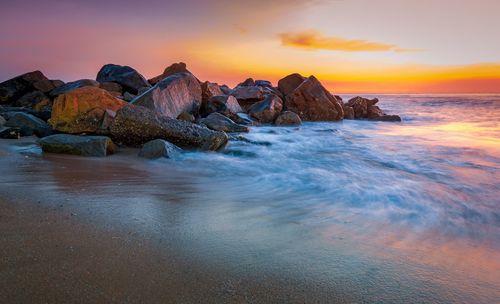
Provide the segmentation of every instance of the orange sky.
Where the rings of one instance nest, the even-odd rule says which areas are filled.
[[[60,78],[67,81],[83,78],[94,78],[100,67],[107,63],[130,65],[148,77],[157,76],[167,65],[183,60],[198,78],[234,85],[248,77],[268,79],[274,82],[292,72],[317,76],[328,88],[337,93],[500,93],[500,41],[498,37],[500,2],[491,0],[422,0],[418,1],[392,0],[285,0],[244,2],[225,0],[203,1],[199,0],[165,1],[112,0],[104,2],[95,0],[44,1],[20,0],[13,3],[0,2],[0,81],[24,72],[39,69],[52,78]]]

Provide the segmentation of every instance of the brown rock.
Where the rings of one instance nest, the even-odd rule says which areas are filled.
[[[282,79],[278,81],[278,88],[282,93],[285,96],[293,91],[301,84],[306,80],[306,78],[299,74],[295,73],[290,75],[289,75]]]
[[[185,121],[189,122],[194,123],[196,119],[192,114],[186,112],[182,112],[177,118],[179,120]]]
[[[112,137],[118,142],[131,146],[140,146],[149,141],[156,139],[164,139],[180,147],[188,149],[217,150],[224,147],[229,139],[224,132],[213,131],[207,128],[195,124],[166,117],[147,108],[139,106],[129,105],[119,110],[110,129]]]
[[[302,121],[299,116],[295,113],[290,111],[284,111],[276,119],[274,124],[278,126],[294,126],[301,125]]]
[[[149,83],[154,86],[155,85],[162,80],[168,77],[177,73],[191,73],[187,68],[186,64],[182,62],[178,63],[175,63],[166,68],[165,68],[164,72],[160,75],[148,80]]]
[[[378,106],[374,105],[370,106],[369,105],[367,112],[367,118],[376,118],[384,115],[384,113]]]
[[[256,86],[256,84],[254,80],[255,79],[249,78],[247,79],[243,82],[237,85],[238,86]]]
[[[99,87],[111,93],[111,92],[118,93],[118,95],[122,95],[123,93],[123,89],[121,85],[115,82],[102,82],[104,83],[100,83]]]
[[[275,121],[278,116],[281,112],[283,107],[283,101],[278,96],[274,95],[268,95],[265,99],[261,101],[254,104],[250,107],[248,112],[251,117],[262,123],[271,123]]]
[[[361,118],[367,118],[368,116],[368,108],[371,106],[375,105],[378,101],[378,99],[376,98],[370,100],[370,99],[365,98],[357,96],[357,97],[352,98],[345,104],[348,106],[353,108],[354,112],[354,118],[358,119]]]
[[[200,120],[200,124],[205,126],[213,130],[226,132],[230,133],[241,132],[249,132],[248,127],[238,124],[233,121],[229,118],[219,113],[215,112],[204,118]]]
[[[222,95],[213,96],[203,105],[202,112],[203,116],[206,116],[212,113],[217,112],[222,114],[231,118],[234,115],[241,112],[245,112],[243,110],[234,96]]]
[[[354,110],[353,108],[345,104],[341,107],[343,107],[344,113],[344,119],[355,119]]]
[[[202,101],[204,105],[211,97],[220,95],[224,95],[224,94],[218,84],[206,81],[201,85],[202,91]]]
[[[341,105],[334,96],[328,92],[314,76],[308,78],[294,90],[286,96],[285,105],[285,109],[297,113],[302,120],[319,121],[334,121],[343,119],[344,113]]]
[[[135,98],[131,103],[135,105],[143,106],[152,110],[164,116],[172,118],[177,118],[182,112],[186,112],[197,115],[201,106],[202,92],[201,86],[197,79],[190,73],[177,73],[170,76],[157,83],[154,87],[143,94]]]
[[[109,110],[115,112],[127,104],[111,95],[105,90],[95,87],[89,86],[73,90],[59,96],[54,101],[50,123],[53,129],[67,133],[94,133],[102,131],[105,133],[101,128],[104,121],[106,111]]]

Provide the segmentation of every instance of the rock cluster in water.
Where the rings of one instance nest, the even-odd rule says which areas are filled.
[[[109,64],[103,66],[96,76],[96,80],[84,79],[66,83],[60,80],[50,80],[40,71],[30,72],[0,83],[0,138],[17,138],[34,135],[42,138],[39,142],[44,152],[63,153],[87,156],[105,156],[115,151],[115,144],[142,148],[139,155],[147,158],[170,157],[182,149],[219,150],[228,143],[228,133],[249,132],[249,126],[272,124],[279,126],[298,126],[304,121],[338,121],[344,119],[362,119],[386,121],[402,121],[398,115],[387,115],[376,105],[379,100],[356,97],[344,102],[340,97],[332,95],[313,75],[307,78],[299,74],[292,74],[280,80],[276,88],[269,81],[248,79],[231,89],[227,86],[206,81],[202,82],[189,71],[185,63],[176,63],[166,68],[161,75],[148,80],[131,67]]]

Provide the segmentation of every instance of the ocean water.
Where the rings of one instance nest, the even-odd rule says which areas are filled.
[[[223,152],[188,152],[173,160],[142,160],[123,153],[104,159],[86,159],[54,155],[42,155],[15,167],[2,163],[2,168],[10,168],[2,178],[3,185],[16,184],[21,180],[29,184],[35,193],[42,193],[72,202],[93,218],[101,218],[102,222],[122,224],[160,242],[168,236],[168,245],[204,264],[261,279],[286,278],[292,282],[315,288],[303,294],[328,293],[336,302],[399,303],[500,303],[500,95],[379,95],[381,108],[390,114],[399,114],[404,122],[343,121],[339,122],[307,122],[299,127],[254,126],[249,133],[235,136]],[[14,172],[25,172],[16,178]]]

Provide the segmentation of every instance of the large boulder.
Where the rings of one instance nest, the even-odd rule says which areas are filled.
[[[44,137],[52,134],[52,130],[46,122],[30,114],[25,113],[21,112],[16,112],[11,116],[5,125],[7,127],[12,127],[19,128],[22,136],[28,136],[35,135],[39,137]]]
[[[271,123],[275,121],[275,120],[281,112],[283,107],[283,101],[278,96],[274,95],[268,95],[265,99],[261,101],[254,104],[249,108],[248,113],[251,117],[262,123]]]
[[[343,111],[342,106],[338,100],[325,88],[321,84],[314,76],[311,76],[305,80],[296,88],[286,96],[285,103],[285,109],[297,113],[302,120],[311,121],[334,121],[343,119]]]
[[[205,104],[211,97],[220,95],[224,95],[223,91],[221,89],[218,84],[206,81],[202,85],[201,83],[202,93],[202,102]]]
[[[235,97],[236,99],[241,100],[262,100],[264,97],[264,91],[262,87],[258,86],[239,86],[237,87],[231,91],[231,95]]]
[[[89,86],[70,91],[57,97],[53,104],[52,115],[50,121],[53,129],[63,132],[75,134],[82,133],[108,133],[103,125],[107,113],[111,115],[115,112],[126,105],[128,103],[114,97],[104,90],[97,87]]]
[[[210,114],[215,112],[220,113],[231,118],[238,113],[244,112],[237,100],[234,96],[226,95],[220,95],[216,96],[212,96],[206,103],[203,103],[202,112],[203,116],[206,116]]]
[[[293,91],[301,84],[306,80],[306,78],[299,74],[295,73],[290,75],[289,75],[282,79],[278,81],[278,88],[281,93],[285,96],[292,92]]]
[[[121,85],[124,91],[127,91],[133,94],[137,94],[141,88],[146,87],[150,87],[150,85],[144,77],[134,69],[128,66],[123,66],[112,64],[107,64],[101,68],[97,75],[96,79],[99,83],[110,82],[115,82]]]
[[[301,125],[302,121],[299,116],[295,113],[290,111],[284,111],[277,117],[274,123],[275,125],[280,126],[296,126]]]
[[[344,115],[344,119],[355,119],[355,116],[353,107],[349,106],[345,104],[343,104],[342,107],[343,107]]]
[[[181,149],[175,145],[167,141],[161,139],[157,139],[148,142],[144,144],[139,153],[140,157],[151,159],[164,158],[173,158],[181,152]]]
[[[54,84],[40,71],[34,71],[16,77],[1,83],[0,84],[0,104],[11,104],[24,95],[31,92],[35,91],[39,91],[43,93],[47,93],[55,88]]]
[[[180,147],[190,149],[213,150],[217,150],[224,147],[229,139],[224,132],[217,132],[201,126],[188,122],[166,117],[145,107],[129,105],[119,110],[110,128],[111,134],[113,138],[122,143],[131,146],[140,146],[149,141],[156,139],[164,139]]]
[[[50,96],[55,97],[68,92],[75,89],[84,87],[88,86],[99,87],[100,83],[96,81],[91,79],[80,79],[82,80],[72,81],[74,82],[69,82],[56,88],[50,92]]]
[[[178,63],[175,63],[167,67],[162,74],[148,80],[149,83],[154,86],[155,85],[162,80],[168,77],[177,73],[191,73],[187,68],[186,64],[182,62]]]
[[[201,106],[202,100],[202,91],[201,86],[197,79],[190,73],[177,73],[166,78],[159,82],[152,88],[143,94],[135,98],[131,103],[135,105],[139,105],[155,111],[164,116],[172,118],[177,118],[183,111],[197,115]]]
[[[352,98],[346,103],[346,106],[353,108],[354,114],[354,118],[358,119],[363,118],[368,118],[368,108],[375,105],[378,101],[378,99],[377,98],[371,99],[364,98],[359,96]]]
[[[39,143],[43,151],[49,153],[55,153],[76,155],[98,157],[103,157],[109,154],[113,154],[115,149],[113,142],[109,137],[103,136],[82,136],[63,134],[57,134],[40,139]]]
[[[213,130],[226,132],[230,133],[241,132],[249,132],[248,127],[238,124],[233,121],[229,118],[219,113],[215,112],[200,120],[199,123]]]

